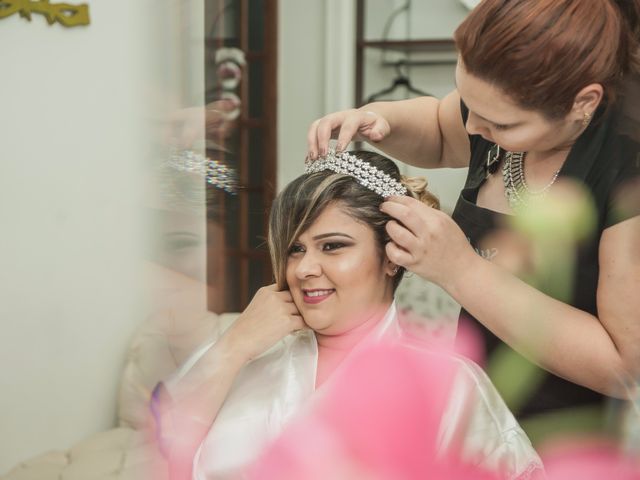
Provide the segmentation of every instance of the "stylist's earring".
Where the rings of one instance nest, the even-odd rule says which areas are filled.
[[[393,268],[392,273],[394,276],[398,273],[399,269],[399,266],[397,265]]]
[[[587,127],[591,121],[592,117],[592,114],[590,113],[585,112],[584,115],[582,125],[583,127]]]

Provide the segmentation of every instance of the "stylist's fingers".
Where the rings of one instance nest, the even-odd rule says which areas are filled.
[[[202,137],[204,130],[203,118],[204,112],[202,107],[192,107],[178,110],[171,112],[168,117],[168,123],[169,129],[167,133],[169,140],[179,148],[184,149],[190,149],[198,138]]]
[[[423,203],[416,199],[412,197],[405,195],[394,195],[386,198],[386,202],[391,202],[396,203],[410,207],[414,207],[417,205],[424,205]]]
[[[369,121],[362,113],[356,110],[352,110],[344,119],[338,133],[336,148],[337,151],[343,151],[346,147],[353,139],[360,129],[364,127],[364,122]]]
[[[185,122],[182,126],[178,142],[181,148],[191,148],[198,138],[202,136],[203,131],[203,127],[193,122]]]
[[[380,117],[373,112],[363,111],[354,109],[346,112],[338,133],[336,149],[338,151],[343,151],[351,141],[353,141],[355,136],[359,133],[363,135],[365,139],[369,139],[370,133],[375,126]]]
[[[314,160],[318,158],[318,129],[320,122],[324,119],[318,119],[313,122],[310,126],[307,133],[307,156],[309,159]]]
[[[318,151],[320,156],[325,156],[328,152],[330,138],[338,138],[338,150],[340,150],[349,143],[357,131],[359,123],[357,119],[358,115],[358,111],[354,109],[334,113],[326,116],[318,126]]]
[[[406,268],[410,267],[415,261],[414,257],[410,253],[403,249],[393,242],[388,242],[385,247],[386,254],[390,261],[396,264]]]
[[[375,112],[356,109],[350,109],[329,114],[313,122],[310,127],[307,134],[308,152],[308,157],[313,160],[328,153],[330,138],[337,138],[336,151],[342,151],[359,133],[364,139],[375,142],[380,141],[390,133],[390,126],[384,118]]]
[[[429,207],[416,201],[416,204],[410,206],[393,201],[385,201],[380,205],[380,210],[392,217],[400,223],[413,234],[419,238],[424,228],[424,220],[420,214],[422,209],[429,208]]]
[[[359,130],[360,134],[368,140],[372,142],[378,142],[384,139],[390,132],[390,126],[387,120],[378,113],[371,111],[361,111],[364,120],[361,122],[361,126]]]
[[[329,114],[313,122],[310,127],[307,134],[308,150],[308,156],[314,161],[317,157],[327,155],[329,142],[335,129],[341,128],[345,118],[351,110],[337,112]]]
[[[386,223],[386,230],[392,240],[395,244],[408,252],[413,253],[420,247],[420,240],[410,231],[395,221],[392,220]]]
[[[346,117],[340,129],[337,144],[336,150],[341,151],[358,135],[367,141],[376,142],[381,140],[388,135],[390,131],[390,127],[387,121],[377,113],[371,111],[353,110]]]

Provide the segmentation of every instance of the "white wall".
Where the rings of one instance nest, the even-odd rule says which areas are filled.
[[[150,158],[150,90],[156,90],[152,76],[164,72],[152,60],[168,53],[158,42],[172,38],[164,28],[152,29],[152,21],[172,22],[166,1],[84,0],[90,5],[91,26],[68,29],[47,24],[43,16],[35,15],[30,23],[16,15],[0,21],[4,46],[0,50],[1,68],[0,109],[0,296],[0,474],[13,465],[44,450],[65,448],[90,434],[114,425],[116,387],[124,360],[123,355],[132,332],[145,314],[146,304],[142,273],[141,251],[146,246],[142,191],[148,172],[143,165]]]
[[[278,115],[277,144],[278,154],[277,177],[278,190],[302,173],[306,151],[306,132],[309,124],[323,114],[325,93],[325,2],[314,0],[279,0],[278,37]]]
[[[354,96],[355,54],[355,18],[356,0],[279,0],[278,99],[278,159],[277,178],[278,190],[302,173],[307,150],[306,135],[309,125],[316,119],[330,112],[353,107],[355,103]]]
[[[323,2],[312,0],[280,0],[278,114],[278,185],[279,189],[301,173],[306,147],[306,133],[310,123],[326,113],[354,106],[355,40],[355,0],[327,0]],[[390,27],[389,39],[451,38],[455,28],[468,12],[461,3],[450,0],[422,0],[411,2],[410,12],[399,15]],[[454,64],[446,65],[410,67],[410,77],[413,84],[439,97],[444,96],[454,88]],[[427,175],[433,190],[440,198],[446,211],[452,210],[465,176],[464,170],[438,170],[426,172],[403,166],[404,174]],[[383,64],[381,50],[367,49],[365,61],[365,96],[391,85],[395,72],[394,68]],[[394,8],[406,4],[405,0],[367,0],[366,38],[380,39],[386,22]],[[385,54],[385,59],[392,60],[398,56]],[[403,98],[405,92],[400,89],[396,98]]]

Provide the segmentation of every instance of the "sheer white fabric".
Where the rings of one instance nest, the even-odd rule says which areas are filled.
[[[256,458],[267,443],[279,434],[286,423],[314,393],[318,353],[316,340],[312,331],[304,331],[288,336],[265,353],[245,366],[236,379],[206,438],[194,458],[193,479],[198,480],[222,479],[236,475]],[[508,478],[529,478],[531,473],[542,470],[542,463],[527,437],[481,368],[471,361],[460,356],[452,355],[453,360],[458,366],[450,398],[440,426],[439,439],[440,452],[445,453],[454,445],[460,444],[463,458],[485,468],[506,474]],[[393,303],[382,321],[358,348],[367,342],[382,339],[396,341],[408,348],[418,348],[414,342],[403,342],[395,305]],[[192,355],[178,373],[165,384],[170,394],[173,385],[213,344],[204,346]]]

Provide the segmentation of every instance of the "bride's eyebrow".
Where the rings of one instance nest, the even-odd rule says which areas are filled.
[[[355,239],[351,236],[345,233],[337,232],[327,232],[329,233],[325,233],[317,235],[311,238],[314,240],[319,240],[330,237],[344,237],[353,240]]]

